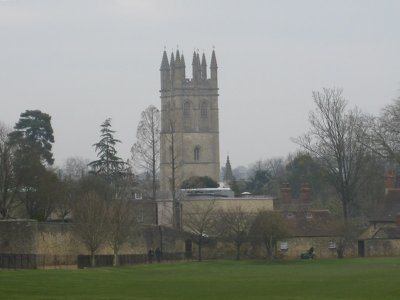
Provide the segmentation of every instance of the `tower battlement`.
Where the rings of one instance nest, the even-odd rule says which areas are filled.
[[[218,84],[217,81],[217,70],[218,68],[214,49],[212,52],[210,68],[210,77],[207,76],[207,64],[204,52],[201,60],[198,52],[194,51],[192,61],[192,78],[186,78],[186,67],[184,55],[177,50],[175,55],[171,53],[170,59],[168,59],[167,53],[164,49],[160,70],[161,74],[161,92],[169,90],[173,88],[188,88],[193,87],[216,88]]]

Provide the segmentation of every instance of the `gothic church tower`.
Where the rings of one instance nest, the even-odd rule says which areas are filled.
[[[178,189],[183,181],[193,176],[208,176],[218,182],[220,169],[219,156],[219,133],[217,63],[215,53],[213,49],[210,66],[210,77],[207,76],[207,65],[205,55],[200,59],[199,53],[193,52],[192,69],[192,78],[188,79],[185,75],[185,58],[177,50],[175,55],[172,53],[169,61],[165,50],[164,51],[160,70],[161,74],[161,133],[160,184],[161,194],[170,196],[174,189]]]

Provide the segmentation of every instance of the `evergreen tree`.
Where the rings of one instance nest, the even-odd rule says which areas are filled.
[[[10,144],[17,146],[17,156],[22,156],[29,157],[29,159],[38,159],[42,164],[46,163],[51,166],[54,162],[53,155],[51,151],[54,141],[53,130],[51,124],[51,116],[38,110],[27,110],[23,113],[21,113],[20,118],[14,127],[14,131],[9,134]]]
[[[98,160],[93,161],[88,164],[92,169],[92,173],[104,176],[109,181],[115,178],[122,176],[125,172],[126,168],[126,164],[121,158],[117,156],[117,152],[115,148],[116,143],[121,143],[121,141],[114,138],[115,131],[111,130],[111,119],[107,118],[101,125],[101,130],[100,141],[94,144],[95,150],[97,152]]]
[[[15,179],[18,185],[18,197],[24,205],[29,218],[45,221],[50,216],[54,209],[54,203],[57,197],[58,185],[57,175],[49,168],[54,162],[53,155],[51,151],[54,140],[53,132],[50,115],[44,113],[39,110],[27,110],[23,113],[21,113],[20,118],[14,127],[14,131],[9,134],[9,144],[15,150],[13,164],[13,169],[15,173]]]

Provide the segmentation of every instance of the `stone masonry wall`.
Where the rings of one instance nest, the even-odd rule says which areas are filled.
[[[369,239],[364,241],[365,245],[365,256],[400,256],[400,239]]]
[[[70,256],[82,254],[89,254],[81,240],[73,232],[72,224],[64,223],[40,223],[30,220],[5,220],[0,222],[0,253],[7,254],[36,254]],[[141,226],[131,238],[121,247],[120,254],[140,254],[147,253],[148,249],[152,248],[163,247],[164,252],[184,252],[184,237],[180,233],[168,228],[152,226]],[[110,246],[106,244],[99,250],[98,254],[112,254],[113,252]]]
[[[15,253],[24,254],[32,254],[36,253],[37,245],[37,240],[38,222],[34,220],[0,220],[0,253],[7,254]]]

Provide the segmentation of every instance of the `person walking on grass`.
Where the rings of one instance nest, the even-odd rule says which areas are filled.
[[[153,261],[154,253],[152,248],[150,248],[148,252],[148,262],[151,264]]]

